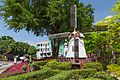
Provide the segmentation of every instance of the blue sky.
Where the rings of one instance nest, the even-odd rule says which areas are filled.
[[[27,31],[23,30],[19,31],[21,32],[16,33],[12,30],[7,30],[7,28],[3,26],[5,26],[5,24],[1,19],[0,21],[0,36],[11,36],[12,37],[17,41],[27,42],[31,44],[35,44],[34,45],[39,42],[43,41],[48,40],[48,37],[46,36],[41,37],[41,36],[36,37],[33,33],[29,32],[29,34]],[[117,0],[79,0],[85,4],[85,5],[89,3],[93,5],[93,7],[95,10],[94,9],[95,14],[94,12],[95,19],[95,23],[96,22],[103,19],[108,16],[111,15],[113,15],[113,12],[112,14],[111,9],[114,5]]]

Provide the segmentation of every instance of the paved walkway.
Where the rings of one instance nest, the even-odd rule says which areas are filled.
[[[0,61],[0,64],[2,64],[2,66],[0,66],[0,74],[15,63],[11,62],[8,62]]]
[[[8,68],[14,64],[14,62],[12,61],[6,62],[8,61],[0,61],[0,64],[2,64],[2,66],[0,66],[0,74]],[[17,61],[17,63],[20,63],[22,61]]]

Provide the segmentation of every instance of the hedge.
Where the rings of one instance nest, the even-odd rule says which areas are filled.
[[[33,62],[40,66],[44,66],[45,65],[50,61],[52,60],[46,60],[42,61],[39,61]]]
[[[80,70],[74,70],[64,71],[60,73],[46,79],[44,80],[80,80],[78,79],[83,78],[92,77],[96,72],[96,70],[94,69],[82,69]]]
[[[65,70],[70,70],[72,66],[72,63],[70,62],[58,62],[55,60],[53,60],[49,62],[44,66],[47,67],[48,67],[52,69]]]
[[[30,65],[31,67],[31,71],[41,70],[39,69],[43,68],[43,66],[47,64],[50,60],[45,60],[43,61],[38,61],[31,64]]]
[[[34,63],[32,63],[31,65],[30,63],[31,71],[33,71],[40,70],[40,66],[38,64]]]
[[[117,64],[120,65],[120,57],[118,57],[117,60]]]
[[[111,64],[107,66],[108,71],[107,69],[108,72],[113,72],[120,71],[120,66],[116,64]]]
[[[41,70],[28,73],[15,76],[12,76],[7,78],[3,78],[0,80],[42,80],[49,77],[54,75],[62,71],[56,70],[52,70],[48,68],[45,68]]]
[[[93,77],[94,73],[95,75],[97,71],[95,70],[97,69],[82,69],[81,71],[80,69],[80,74],[81,78],[84,78]]]
[[[83,65],[83,69],[96,69],[98,71],[103,71],[103,67],[101,63],[97,62],[90,62],[86,63]]]
[[[107,66],[108,70],[106,70],[114,76],[119,77],[120,77],[120,66],[117,64],[111,64]]]
[[[98,72],[92,77],[97,78],[98,78],[102,80],[116,80],[114,77],[107,73],[102,71],[103,72]]]
[[[70,70],[68,71],[64,71],[51,77],[44,79],[47,80],[70,80],[70,78],[74,75],[78,73],[78,71],[76,70],[72,71],[74,70]]]
[[[102,79],[90,77],[91,78],[79,79],[80,80],[102,80]]]

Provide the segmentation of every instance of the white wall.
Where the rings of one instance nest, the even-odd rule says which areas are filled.
[[[86,58],[87,57],[86,54],[84,43],[82,39],[78,38],[76,39],[79,39],[79,58]],[[72,51],[72,49],[74,45],[74,38],[71,38],[69,42],[67,55],[65,56],[68,58],[72,58],[70,57],[74,58],[75,56],[74,55],[74,51]]]

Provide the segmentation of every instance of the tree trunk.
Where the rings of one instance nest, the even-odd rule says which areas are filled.
[[[52,58],[56,59],[57,58],[58,58],[59,51],[60,39],[52,39],[51,41],[52,53]]]

